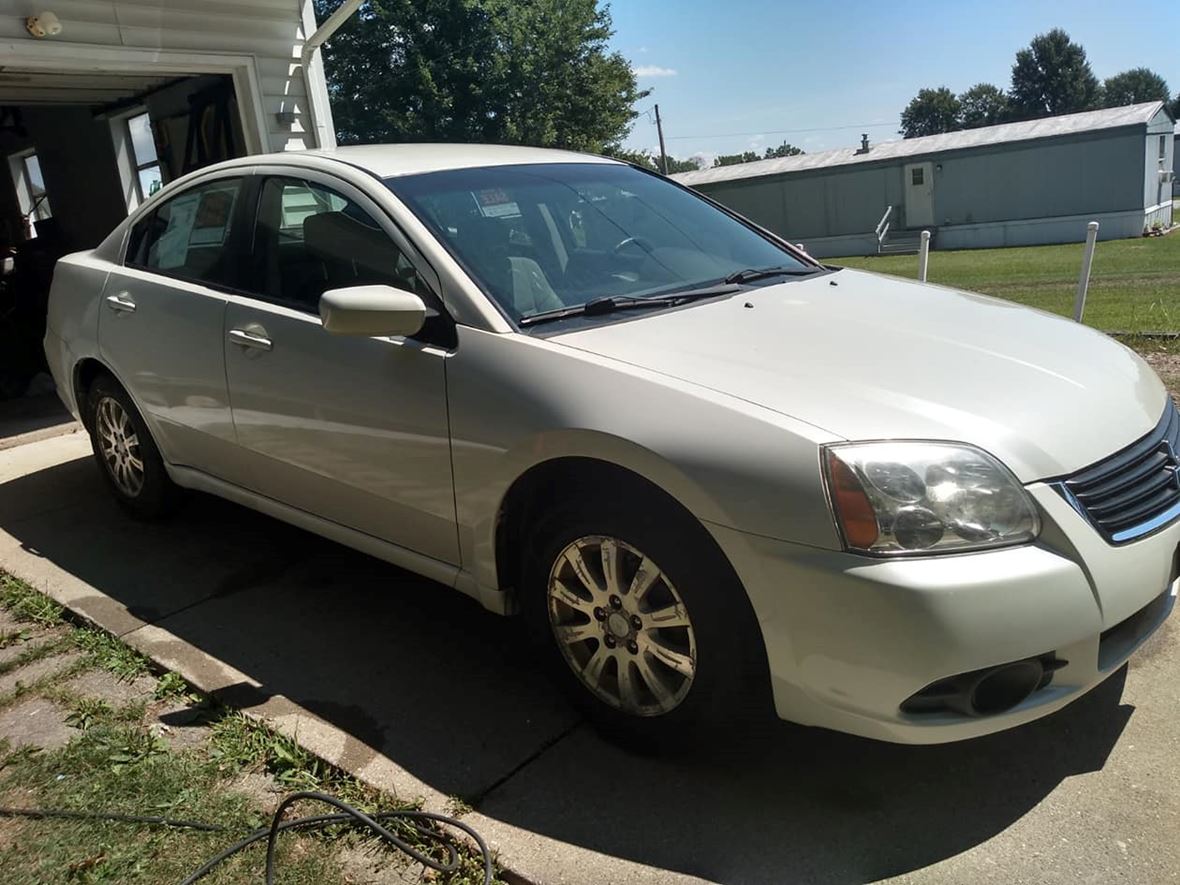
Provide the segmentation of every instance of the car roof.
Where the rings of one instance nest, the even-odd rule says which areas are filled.
[[[379,144],[341,147],[293,153],[333,158],[363,168],[381,178],[455,169],[545,163],[615,163],[619,161],[595,155],[561,150],[504,145],[411,143],[407,144]],[[279,155],[290,160],[292,151]]]

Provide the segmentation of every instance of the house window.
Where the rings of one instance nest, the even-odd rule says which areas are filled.
[[[916,167],[911,170],[911,182],[913,186],[922,186],[924,183],[924,169],[921,167]]]
[[[1158,157],[1161,162],[1166,159],[1167,147],[1167,136],[1162,134],[1159,138]]]
[[[9,166],[17,194],[19,208],[22,215],[28,218],[28,236],[36,237],[36,222],[48,219],[53,216],[47,194],[39,159],[35,151],[29,150],[9,157]]]
[[[163,186],[162,173],[157,154],[149,115],[145,112],[127,118],[126,123],[132,150],[132,157],[136,171],[136,181],[141,201],[155,193]]]

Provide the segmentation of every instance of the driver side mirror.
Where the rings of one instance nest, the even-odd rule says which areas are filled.
[[[422,330],[426,317],[426,307],[418,295],[386,285],[365,285],[328,290],[320,298],[319,309],[324,329],[332,334],[369,337],[384,336],[411,336]]]

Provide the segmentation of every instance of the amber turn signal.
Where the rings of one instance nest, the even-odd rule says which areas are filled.
[[[829,450],[826,454],[828,475],[837,519],[848,546],[864,550],[871,548],[880,535],[875,513],[860,481],[851,468]]]

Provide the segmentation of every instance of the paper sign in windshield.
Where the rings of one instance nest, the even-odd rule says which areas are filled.
[[[521,214],[517,203],[513,201],[503,189],[488,189],[475,192],[475,196],[481,212],[484,217],[497,218],[517,216]]]

